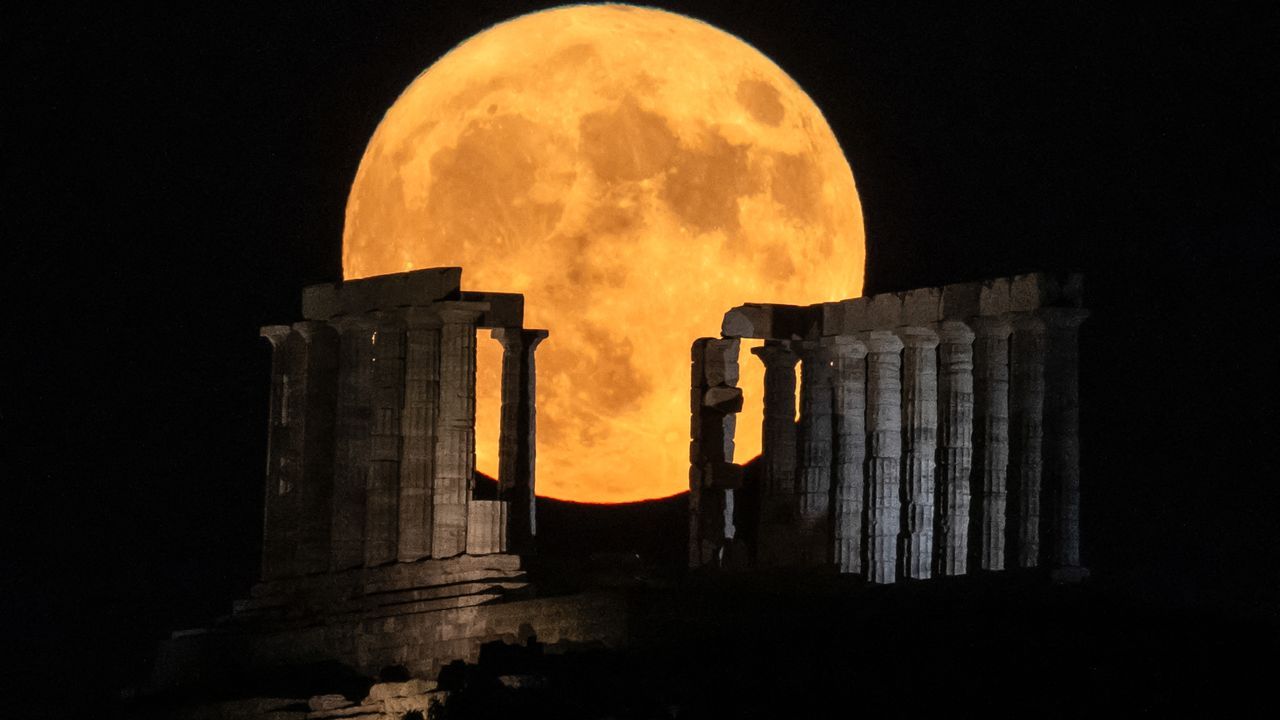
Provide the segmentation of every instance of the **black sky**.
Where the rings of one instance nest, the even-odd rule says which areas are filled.
[[[259,533],[269,353],[256,328],[295,318],[301,286],[338,277],[344,200],[365,144],[385,110],[412,78],[449,48],[493,23],[546,4],[475,2],[436,3],[46,4],[7,8],[0,26],[5,63],[3,106],[5,369],[0,415],[5,493],[2,512],[5,638],[27,659],[4,673],[52,673],[72,647],[110,664],[105,684],[126,676],[163,631],[208,621],[253,582]],[[1276,621],[1279,591],[1276,392],[1277,144],[1278,17],[1212,3],[1138,12],[1107,3],[1023,3],[1010,8],[924,3],[806,5],[741,1],[730,3],[656,3],[703,19],[751,42],[793,76],[825,112],[854,170],[867,220],[869,293],[1034,270],[1082,270],[1091,317],[1081,338],[1085,561],[1145,602],[1199,605]]]

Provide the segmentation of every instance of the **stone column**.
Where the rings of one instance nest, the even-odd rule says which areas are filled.
[[[832,468],[832,373],[830,352],[819,341],[808,341],[798,344],[801,363],[800,403],[801,408],[798,432],[798,460],[797,493],[799,527],[797,548],[802,565],[823,565],[831,562],[832,532],[830,500]]]
[[[864,493],[866,489],[863,469],[866,453],[866,426],[865,357],[868,349],[862,341],[845,335],[823,339],[830,349],[832,364],[834,455],[832,459],[835,505],[833,514],[834,534],[834,561],[840,573],[862,574]]]
[[[1044,488],[1052,497],[1052,512],[1048,536],[1050,546],[1047,557],[1056,579],[1069,581],[1081,579],[1088,574],[1081,564],[1079,515],[1080,497],[1078,363],[1078,328],[1088,315],[1088,311],[1078,308],[1046,308],[1040,312],[1047,325],[1047,349],[1045,371],[1046,390],[1044,420]]]
[[[939,575],[958,575],[967,573],[967,549],[970,507],[970,474],[972,469],[974,400],[973,349],[974,332],[962,322],[946,321],[939,324],[939,363],[938,390],[939,402],[938,463],[935,517],[935,559],[934,574]]]
[[[451,303],[439,311],[441,321],[440,387],[436,443],[432,556],[440,558],[449,557],[465,552],[467,545],[468,510],[475,466],[475,401],[476,325],[483,309],[457,306],[470,303]]]
[[[372,338],[374,327],[372,317],[359,315],[342,317],[332,321],[339,335],[338,395],[336,405],[334,467],[334,488],[332,505],[331,548],[331,570],[341,570],[363,566],[364,561],[364,539],[366,508],[366,486],[368,474],[370,443],[370,389],[372,378]]]
[[[766,567],[790,564],[795,560],[794,544],[798,509],[795,495],[796,435],[795,415],[796,409],[796,389],[795,366],[799,359],[787,341],[767,340],[763,346],[751,349],[765,364],[764,385],[764,415],[762,433],[762,461],[764,465],[764,482],[760,497],[760,524],[758,536],[757,559],[759,564]]]
[[[334,419],[337,391],[338,338],[333,329],[324,322],[304,321],[293,326],[300,340],[299,349],[303,355],[298,382],[301,397],[293,406],[301,440],[301,477],[297,509],[298,533],[296,544],[295,570],[300,574],[312,574],[326,571],[329,567],[334,463]]]
[[[1023,314],[1014,319],[1011,345],[1011,416],[1009,481],[1010,519],[1010,563],[1016,567],[1027,568],[1039,566],[1043,412],[1044,408],[1044,371],[1046,340],[1046,329],[1043,319],[1037,314]]]
[[[534,352],[541,341],[548,336],[548,331],[507,328],[493,330],[491,336],[503,345],[499,458],[499,498],[509,504],[505,511],[507,519],[506,542],[512,553],[530,554],[535,550],[536,526],[535,462],[536,458],[536,379]]]
[[[971,477],[971,502],[969,561],[974,569],[997,571],[1005,569],[1006,543],[1007,479],[1009,455],[1009,341],[1013,326],[1004,318],[978,317],[971,320],[976,338],[974,348],[974,465]]]
[[[896,547],[900,525],[900,476],[902,451],[901,380],[901,355],[904,343],[890,331],[871,331],[863,337],[867,347],[867,521],[865,563],[868,581],[879,583],[893,583],[896,579]]]
[[[901,577],[917,579],[931,578],[933,561],[934,502],[938,416],[937,357],[938,336],[933,330],[921,327],[907,327],[898,332],[904,346],[902,361],[903,401],[902,410],[903,455],[901,526],[899,535],[898,564]]]
[[[402,438],[399,485],[398,544],[397,558],[403,562],[411,562],[430,556],[432,552],[434,475],[436,443],[436,421],[439,392],[440,322],[435,313],[421,308],[411,308],[408,313],[405,335],[405,371],[404,404],[401,425]]]
[[[734,520],[736,492],[742,485],[742,468],[733,462],[735,449],[736,415],[742,408],[742,394],[738,386],[740,341],[736,338],[717,339],[701,337],[691,347],[691,417],[689,523],[690,536],[689,553],[690,567],[714,566],[725,567],[734,564],[733,542],[736,536]]]
[[[364,561],[366,566],[376,566],[396,561],[398,556],[399,484],[401,449],[401,421],[405,380],[405,353],[403,318],[391,313],[377,313],[377,325],[371,336],[371,399],[370,458],[366,487],[366,507]]]
[[[262,561],[261,577],[265,581],[291,575],[293,554],[289,539],[290,532],[286,496],[291,488],[291,479],[288,475],[287,458],[292,451],[288,415],[287,401],[292,380],[291,375],[293,335],[291,326],[276,326],[261,327],[260,336],[266,338],[272,345],[271,380],[270,388],[267,461],[264,493]]]

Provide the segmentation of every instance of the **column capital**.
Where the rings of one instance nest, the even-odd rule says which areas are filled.
[[[1012,333],[1013,327],[1010,317],[1003,315],[999,316],[979,316],[971,318],[968,323],[977,337],[986,338],[1006,339]]]
[[[491,337],[501,343],[506,351],[513,351],[522,349],[531,353],[541,342],[549,336],[549,331],[544,329],[506,328],[495,328],[490,333]]]
[[[975,332],[966,323],[954,320],[947,320],[936,324],[935,329],[941,343],[950,344],[971,344],[975,338]]]
[[[794,352],[790,341],[768,341],[762,346],[752,348],[751,352],[762,360],[767,368],[783,368],[792,367],[799,361],[799,356]]]
[[[490,307],[490,303],[482,302],[458,301],[437,302],[434,306],[442,323],[449,324],[475,325]]]
[[[860,333],[856,336],[865,343],[869,354],[899,353],[903,349],[904,344],[901,338],[893,331],[881,330]]]
[[[260,328],[259,333],[260,337],[266,338],[271,343],[273,347],[278,347],[293,332],[293,328],[288,325],[268,325]]]
[[[868,353],[867,345],[863,340],[853,336],[845,335],[829,336],[822,338],[821,342],[828,348],[833,358],[840,359],[861,359]]]
[[[938,334],[931,328],[924,326],[905,326],[894,329],[895,334],[902,340],[904,348],[931,349],[935,348],[939,342]]]

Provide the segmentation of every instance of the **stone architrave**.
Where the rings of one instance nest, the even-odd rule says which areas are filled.
[[[288,458],[293,453],[291,432],[288,426],[289,416],[288,399],[292,382],[293,348],[293,330],[290,326],[276,325],[261,328],[260,335],[271,343],[272,350],[268,437],[268,454],[264,493],[262,564],[261,575],[264,581],[292,575],[293,549],[290,542],[290,524],[293,519],[288,511],[288,497],[293,479],[289,478]]]
[[[465,552],[467,548],[468,506],[471,493],[475,463],[475,403],[476,325],[484,309],[474,303],[451,302],[440,304],[441,333],[440,384],[436,442],[432,555],[438,558],[451,557]]]
[[[364,559],[365,566],[376,566],[396,561],[398,557],[399,485],[401,450],[401,426],[405,380],[405,338],[402,316],[390,313],[378,313],[376,328],[371,337],[371,373],[370,454],[366,488],[366,507]]]
[[[967,549],[970,508],[970,475],[972,470],[974,401],[973,348],[974,333],[966,324],[955,321],[946,321],[939,324],[938,421],[938,460],[935,517],[935,575],[958,575],[967,573]]]
[[[866,415],[865,367],[866,345],[860,340],[844,335],[823,339],[829,348],[832,365],[833,456],[832,460],[835,506],[833,510],[834,561],[840,573],[859,574],[863,573],[863,500],[865,492],[864,467],[866,452]]]
[[[1018,315],[1014,320],[1011,349],[1009,501],[1012,505],[1009,515],[1011,525],[1009,554],[1012,566],[1023,568],[1038,567],[1040,554],[1040,514],[1042,479],[1042,446],[1045,385],[1044,378],[1046,339],[1046,325],[1037,312]]]
[[[798,433],[798,468],[796,493],[798,509],[798,549],[800,563],[806,565],[822,565],[831,562],[831,510],[830,506],[832,469],[832,361],[828,349],[816,340],[799,343],[799,355],[801,359],[800,414]]]
[[[933,562],[934,504],[938,419],[937,356],[938,335],[932,330],[922,327],[908,327],[897,331],[903,343],[902,368],[903,399],[902,410],[903,453],[902,460],[902,502],[898,554],[899,575],[904,578],[923,579],[931,577]]]
[[[1087,574],[1081,563],[1079,543],[1080,470],[1079,463],[1078,328],[1088,315],[1088,311],[1077,308],[1046,308],[1040,312],[1047,325],[1047,350],[1045,363],[1044,456],[1043,478],[1045,491],[1052,497],[1047,557],[1056,578],[1063,580],[1079,580]]]
[[[402,562],[410,562],[429,557],[432,551],[433,505],[437,407],[439,394],[440,322],[435,313],[414,308],[408,311],[405,335],[405,383],[401,433],[402,437],[399,486],[398,559]]]
[[[338,390],[336,406],[334,454],[334,483],[331,534],[331,570],[343,570],[362,566],[364,562],[364,539],[366,508],[366,490],[369,465],[372,365],[372,336],[375,329],[373,318],[365,314],[337,318],[333,322],[339,334]]]
[[[865,569],[869,581],[877,583],[893,583],[896,579],[896,550],[900,525],[901,492],[900,479],[902,448],[902,413],[901,353],[904,344],[894,333],[886,331],[871,331],[861,336],[867,347],[867,482]]]
[[[525,554],[534,552],[536,536],[536,375],[534,353],[539,344],[548,336],[548,331],[512,328],[494,329],[490,335],[503,346],[499,456],[499,497],[510,505],[505,511],[509,525],[505,532],[506,544],[513,552]]]
[[[764,480],[760,495],[760,513],[757,554],[758,563],[766,567],[790,564],[795,560],[794,543],[798,509],[795,494],[796,444],[796,381],[795,366],[799,359],[788,341],[767,340],[764,345],[752,349],[752,353],[761,359],[765,366],[762,441],[762,460],[764,464]]]
[[[327,323],[305,320],[293,326],[300,340],[299,350],[303,355],[297,385],[300,389],[300,398],[293,405],[294,420],[301,440],[301,479],[298,491],[297,535],[294,568],[298,574],[313,574],[328,570],[330,557],[331,505],[333,486],[333,438],[337,380],[337,335]]]
[[[1013,326],[1004,318],[978,317],[971,320],[975,335],[974,352],[974,464],[972,472],[969,560],[974,569],[997,571],[1005,569],[1006,543],[1007,484],[1009,453],[1009,339]]]

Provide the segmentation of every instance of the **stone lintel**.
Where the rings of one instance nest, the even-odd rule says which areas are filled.
[[[727,338],[745,338],[787,340],[816,338],[822,331],[824,308],[822,304],[809,306],[774,304],[748,303],[731,309],[725,314],[722,326],[722,335]]]
[[[489,304],[485,302],[467,301],[445,301],[437,304],[435,308],[438,316],[443,324],[471,324],[478,325],[485,313],[489,311]]]
[[[302,308],[304,319],[326,320],[336,316],[361,313],[373,310],[405,306],[425,305],[442,300],[460,298],[461,267],[441,267],[332,283],[317,284],[304,288],[302,296]]]

